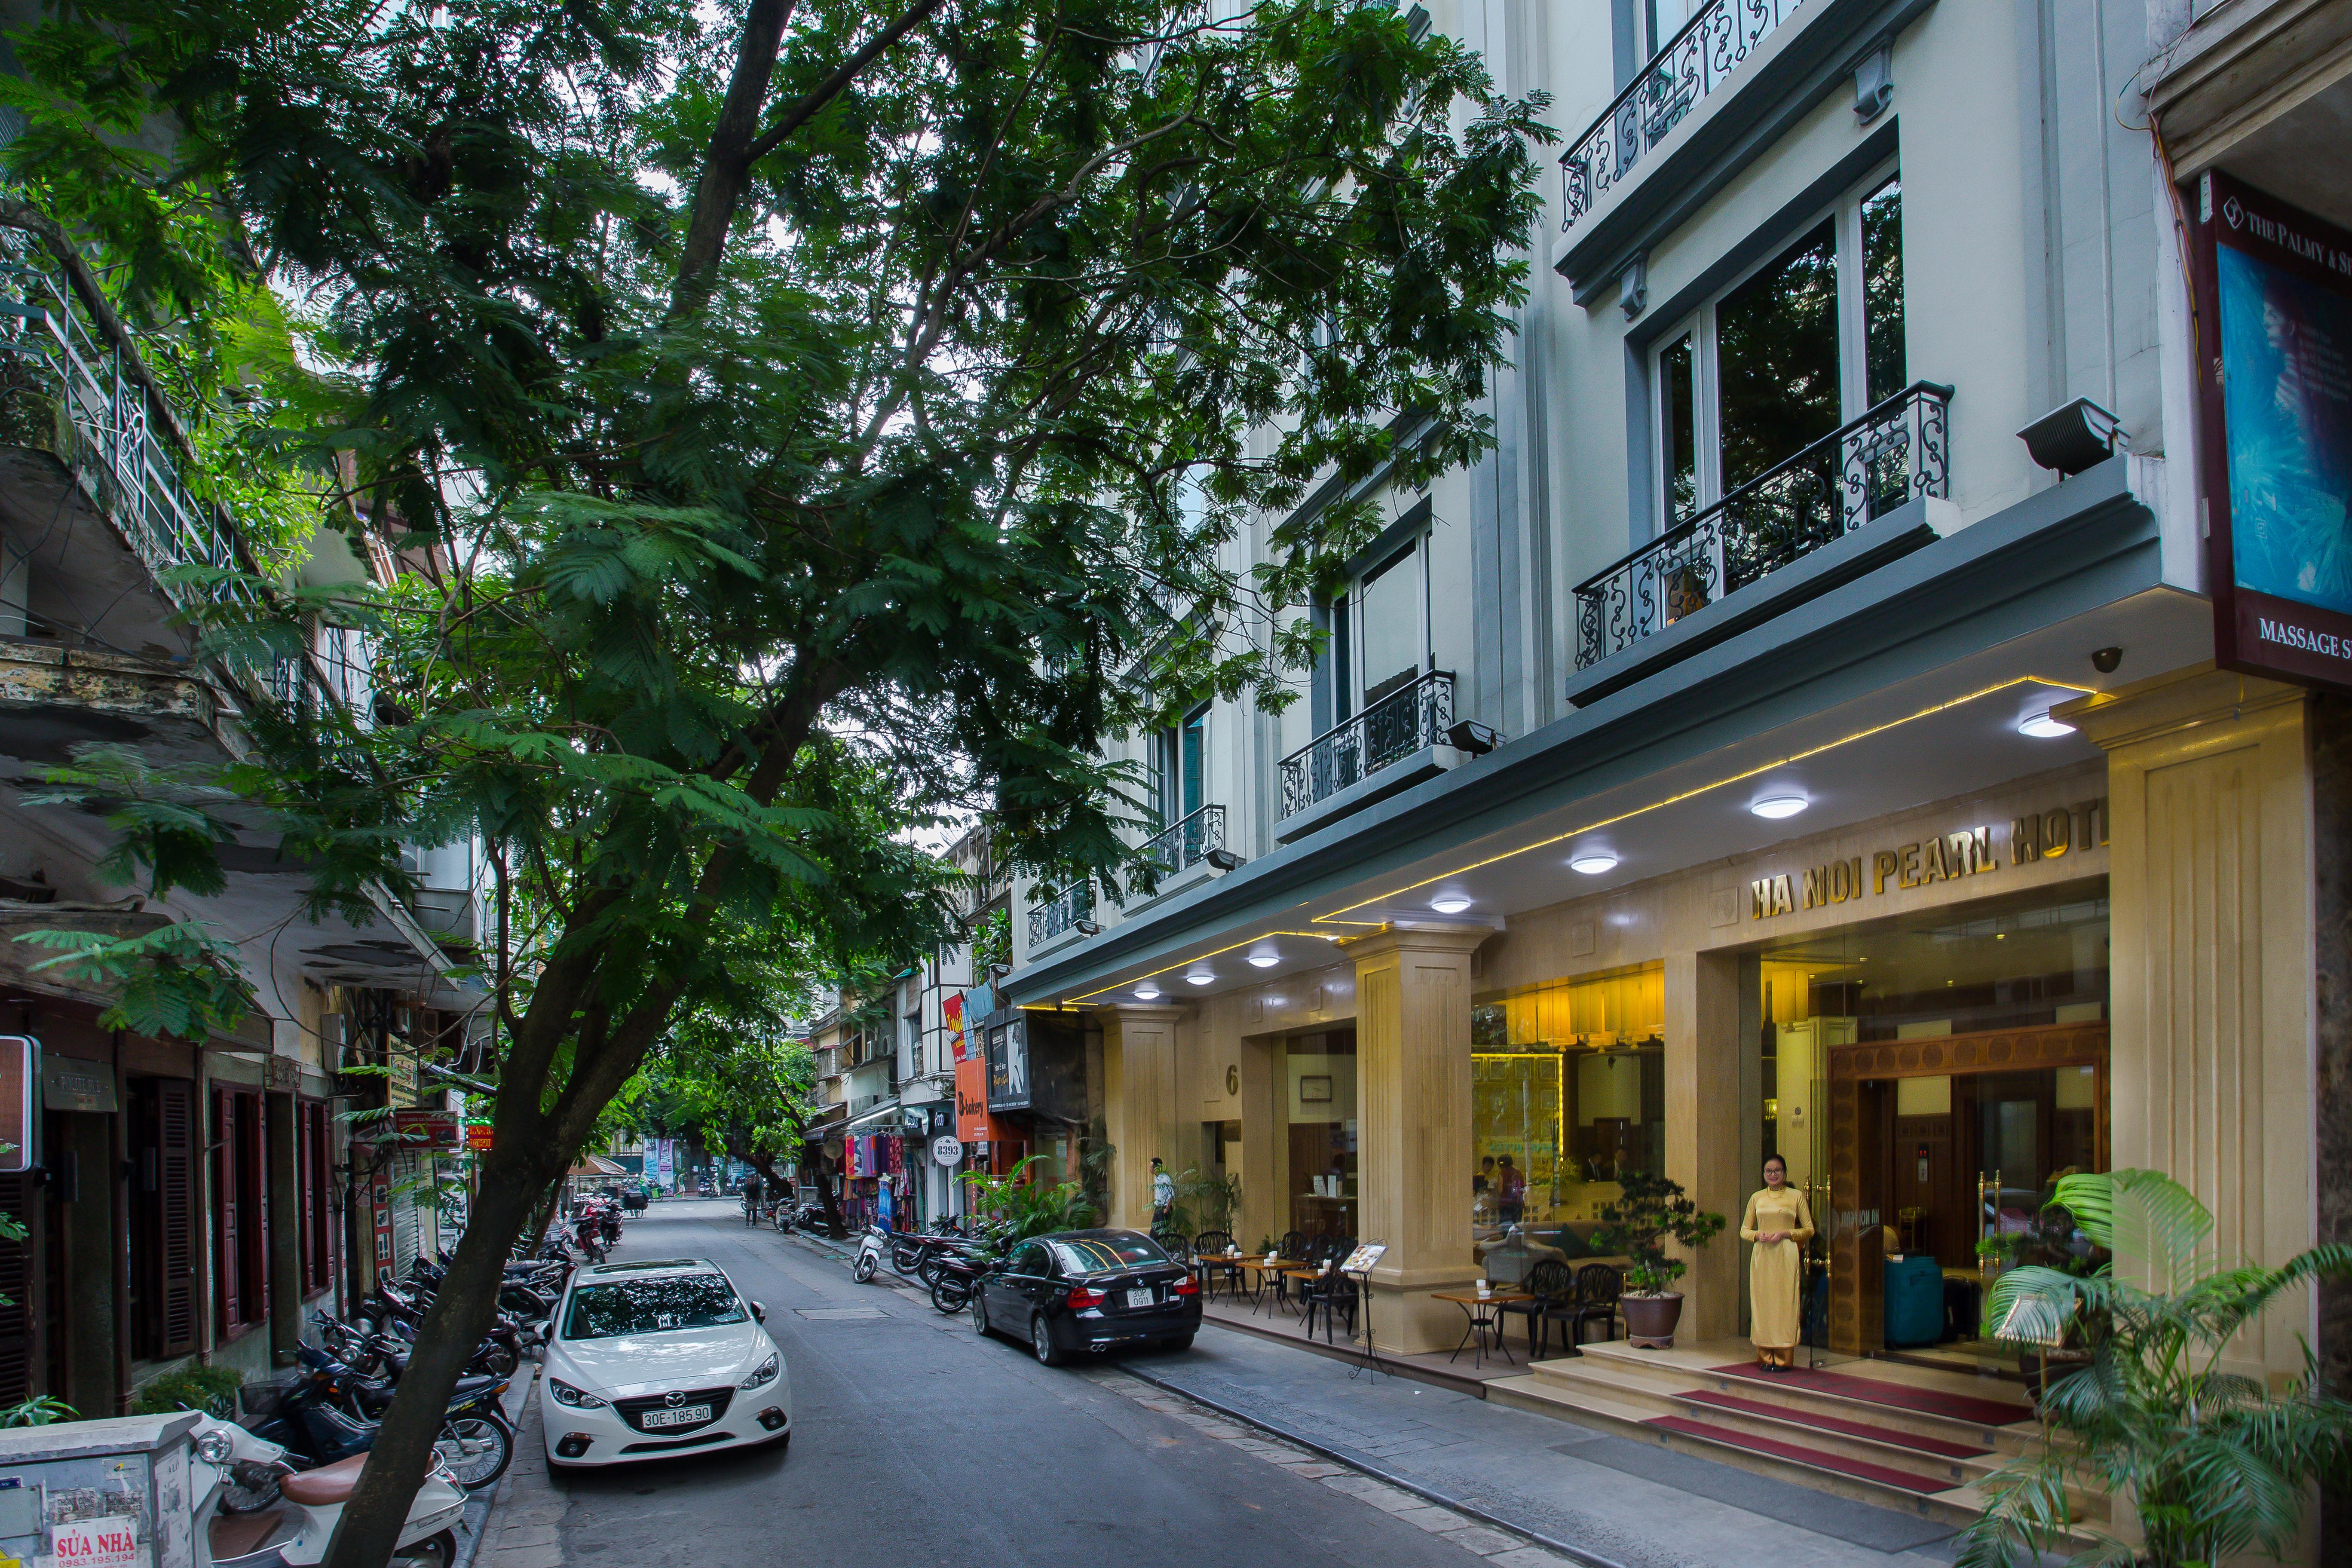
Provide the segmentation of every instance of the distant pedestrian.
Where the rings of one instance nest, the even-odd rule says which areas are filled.
[[[1164,1228],[1171,1216],[1175,1200],[1175,1185],[1172,1178],[1166,1170],[1160,1156],[1151,1158],[1152,1228],[1156,1234]]]

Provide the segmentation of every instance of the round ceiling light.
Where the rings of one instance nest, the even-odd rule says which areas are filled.
[[[1213,971],[1204,968],[1192,970],[1187,973],[1185,977],[1189,984],[1195,985],[1204,985],[1213,983],[1216,977]]]
[[[2055,719],[2045,710],[2029,716],[2017,725],[2018,732],[2031,738],[2049,740],[2058,738],[2076,732],[2075,727]]]
[[[1251,953],[1246,959],[1253,967],[1268,968],[1277,965],[1281,961],[1279,953],[1274,951],[1265,951]]]
[[[1592,850],[1580,853],[1571,857],[1568,863],[1571,869],[1584,875],[1600,875],[1614,868],[1620,862],[1614,854],[1602,850]]]
[[[1754,815],[1770,820],[1784,819],[1801,813],[1810,804],[1805,796],[1794,795],[1782,795],[1765,797],[1755,801],[1749,808]]]
[[[1458,914],[1469,909],[1473,901],[1469,897],[1448,893],[1432,900],[1431,906],[1436,912],[1448,915]]]
[[[1146,1001],[1156,999],[1161,995],[1161,992],[1155,983],[1148,980],[1139,984],[1135,987],[1134,994],[1138,998]]]

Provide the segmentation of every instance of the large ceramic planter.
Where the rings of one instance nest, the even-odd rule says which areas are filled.
[[[1636,1348],[1671,1348],[1685,1298],[1677,1291],[1653,1296],[1622,1295],[1619,1306],[1626,1323],[1628,1343]]]

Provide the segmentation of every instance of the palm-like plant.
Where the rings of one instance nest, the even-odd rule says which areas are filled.
[[[2221,1370],[2221,1358],[2234,1335],[2290,1289],[2325,1279],[2352,1279],[2352,1246],[2316,1246],[2280,1267],[2219,1266],[2211,1253],[2212,1215],[2191,1193],[2158,1172],[2126,1170],[2060,1178],[2052,1205],[2068,1210],[2084,1237],[2116,1259],[2085,1278],[2032,1264],[2010,1270],[1988,1292],[1986,1332],[2021,1345],[2054,1346],[2070,1339],[2090,1353],[2088,1365],[2048,1386],[2039,1405],[2046,1433],[2042,1451],[2009,1465],[1986,1483],[1994,1505],[1966,1534],[1959,1568],[2001,1568],[2071,1544],[2067,1483],[2094,1485],[2137,1510],[2143,1539],[2137,1545],[2102,1533],[2074,1563],[2189,1568],[2252,1549],[2277,1555],[2295,1538],[2310,1482],[2343,1474],[2352,1456],[2352,1405],[2326,1389],[2306,1344],[2305,1373],[2274,1393],[2260,1380]]]

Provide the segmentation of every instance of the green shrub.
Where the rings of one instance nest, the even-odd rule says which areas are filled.
[[[137,1415],[162,1415],[185,1409],[202,1410],[218,1419],[228,1420],[235,1416],[237,1393],[245,1380],[241,1373],[226,1367],[191,1363],[157,1375],[141,1388],[131,1408]]]

